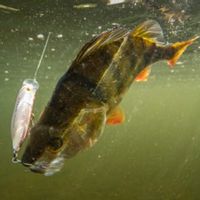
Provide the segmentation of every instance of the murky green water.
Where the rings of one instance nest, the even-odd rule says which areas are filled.
[[[64,168],[58,173],[50,177],[47,177],[29,172],[25,167],[11,163],[11,151],[10,122],[17,92],[23,80],[32,77],[45,41],[40,38],[40,33],[47,37],[48,31],[52,32],[47,51],[38,75],[38,80],[40,84],[40,89],[37,95],[35,109],[36,117],[40,114],[50,97],[58,79],[67,69],[83,44],[91,38],[93,34],[99,33],[118,24],[128,27],[132,27],[136,24],[149,18],[158,20],[163,28],[168,41],[182,40],[194,35],[200,34],[199,1],[178,1],[174,4],[170,1],[152,1],[154,5],[142,4],[140,0],[136,5],[132,3],[106,6],[104,2],[96,1],[46,1],[5,1],[0,3],[21,9],[17,12],[0,9],[0,97],[0,156],[1,160],[0,169],[0,193],[1,199],[8,200],[12,199],[19,200],[28,199],[33,200],[38,199],[59,200],[66,199],[77,200],[82,199],[103,200],[169,200],[198,200],[200,195],[199,189],[200,181],[200,128],[199,119],[200,113],[199,109],[200,99],[200,42],[196,42],[182,57],[178,65],[171,72],[165,62],[155,64],[149,80],[143,83],[137,83],[132,86],[122,102],[122,106],[126,114],[126,122],[121,126],[106,127],[103,135],[94,147],[65,162]],[[176,13],[183,13],[169,19],[166,10],[164,13],[159,10],[158,6],[171,9]],[[82,3],[97,3],[96,8],[72,8]]]

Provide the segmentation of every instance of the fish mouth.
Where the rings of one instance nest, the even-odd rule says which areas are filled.
[[[50,161],[44,160],[41,159],[34,162],[35,163],[30,163],[22,162],[23,165],[27,167],[33,172],[41,174],[44,174],[46,176],[50,176],[54,174],[55,173],[60,171],[64,164],[64,158],[63,156],[59,156],[54,159]]]
[[[22,157],[21,163],[26,167],[28,167],[31,171],[36,173],[43,174],[46,176],[48,176],[52,175],[57,172],[60,171],[64,164],[64,155],[60,152],[55,154],[48,151],[46,151],[35,154],[31,151],[31,148],[27,148],[27,150]]]
[[[37,173],[44,174],[48,166],[48,163],[44,162],[37,163],[37,162],[33,164],[29,164],[29,163],[22,162],[23,165],[27,167],[33,172]]]

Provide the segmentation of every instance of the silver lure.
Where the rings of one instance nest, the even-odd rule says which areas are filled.
[[[24,141],[27,137],[29,133],[29,128],[32,116],[32,111],[34,103],[36,93],[39,88],[39,84],[36,79],[38,71],[41,65],[42,60],[50,37],[51,32],[49,32],[39,61],[34,74],[34,78],[32,79],[26,79],[24,80],[21,88],[18,93],[14,110],[12,117],[11,126],[11,132],[13,151],[13,157],[12,161],[16,163],[21,161],[17,159],[17,155],[20,149],[20,148]]]
[[[24,80],[21,88],[18,93],[14,110],[12,117],[11,126],[12,148],[13,146],[13,162],[18,162],[17,158],[17,154],[20,149],[21,146],[27,136],[29,132],[29,128],[32,116],[32,112],[35,96],[39,86],[38,82],[34,79],[28,79]]]

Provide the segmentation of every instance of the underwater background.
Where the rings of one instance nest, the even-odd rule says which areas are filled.
[[[37,79],[40,85],[36,98],[34,110],[37,119],[47,103],[59,78],[64,74],[79,51],[81,47],[95,35],[116,26],[122,26],[132,29],[138,24],[148,19],[158,20],[162,28],[167,42],[181,41],[200,34],[200,0],[148,0],[128,0],[122,3],[116,1],[98,0],[34,0],[30,1],[20,0],[0,1],[0,159],[0,197],[4,200],[23,200],[27,199],[32,200],[38,199],[59,200],[65,199],[78,200],[90,199],[97,200],[200,200],[200,194],[200,110],[200,40],[196,41],[183,55],[174,69],[170,70],[165,61],[154,64],[151,74],[147,82],[134,83],[125,96],[121,106],[126,114],[126,120],[122,125],[114,126],[106,126],[103,134],[95,146],[66,161],[64,167],[60,172],[48,177],[31,172],[20,164],[11,163],[12,153],[10,130],[10,124],[17,93],[21,86],[23,79],[32,78],[43,48],[48,32],[52,32],[45,56],[40,68]]]

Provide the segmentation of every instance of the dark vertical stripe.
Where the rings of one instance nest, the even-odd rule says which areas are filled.
[[[101,102],[106,103],[108,99],[107,91],[102,89],[101,87],[97,87],[97,83],[95,83],[90,80],[86,77],[79,73],[77,73],[73,72],[73,73],[68,74],[68,81],[72,82],[78,86],[85,90],[86,89],[91,95],[94,98]]]

